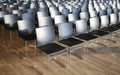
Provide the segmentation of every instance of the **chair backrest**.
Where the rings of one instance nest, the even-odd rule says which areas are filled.
[[[68,38],[72,37],[73,32],[73,28],[72,23],[62,23],[58,25],[59,37],[59,41],[64,39],[68,39]]]
[[[109,23],[109,16],[107,15],[102,15],[104,16],[100,16],[101,24],[100,28],[107,27],[108,27]]]
[[[60,15],[60,12],[57,10],[55,10],[50,13],[52,18],[55,18],[55,16]]]
[[[62,14],[66,17],[68,17],[69,12],[70,14],[69,9],[65,8],[62,10]]]
[[[29,20],[19,20],[18,22],[17,20],[18,26],[19,34],[22,36],[26,35],[31,34],[33,33],[35,29],[34,22],[33,22]]]
[[[99,19],[98,17],[94,17],[89,19],[90,21],[90,31],[97,30],[99,29],[99,24],[100,26]]]
[[[0,19],[5,17],[3,16],[7,14],[7,12],[1,11],[0,11]]]
[[[19,18],[20,16],[21,18],[22,12],[21,10],[13,10],[12,12],[13,14],[17,14]]]
[[[50,25],[53,25],[53,22],[51,17],[42,17],[42,19],[40,19],[39,23],[39,27]]]
[[[27,20],[34,21],[35,20],[35,16],[33,14],[27,13],[23,13],[22,16],[23,20]]]
[[[83,19],[88,20],[89,18],[88,12],[80,12],[80,19]]]
[[[77,15],[79,14],[79,10],[78,9],[74,7],[72,10],[73,15],[74,14],[78,14]]]
[[[4,20],[5,24],[9,25],[9,27],[13,27],[13,25],[17,23],[18,17],[16,14],[6,14],[8,15],[4,15]]]
[[[87,21],[85,20],[77,20],[79,21],[75,21],[76,30],[75,31],[75,35],[77,36],[84,33],[87,33],[88,29],[87,28]]]
[[[68,21],[73,23],[74,22],[78,20],[78,15],[76,14],[69,14],[68,17]]]
[[[113,10],[115,14],[118,14],[119,11],[118,8],[114,8]]]
[[[112,8],[108,8],[110,9],[107,9],[107,15],[109,15],[113,13],[113,12]]]
[[[91,11],[89,12],[90,14],[91,19],[93,17],[97,17],[98,15],[96,11]]]
[[[107,14],[106,10],[100,10],[99,12],[99,16],[106,15],[107,15]]]
[[[65,16],[61,15],[57,15],[57,17],[56,15],[54,19],[55,25],[57,25],[61,23],[65,23],[66,21],[66,20]]]
[[[114,14],[110,14],[110,25],[117,24],[118,18],[117,20],[117,15],[113,13]]]
[[[37,12],[38,21],[39,20],[43,17],[47,17],[48,15],[48,13],[43,11],[41,11]]]
[[[36,32],[37,42],[37,46],[40,46],[53,42],[55,38],[55,34],[54,29],[52,25],[48,25],[48,26],[37,28],[36,27]]]
[[[118,14],[118,23],[120,23],[120,11]]]

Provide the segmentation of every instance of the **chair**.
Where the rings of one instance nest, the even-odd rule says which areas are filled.
[[[58,24],[58,34],[59,32],[58,36],[59,35],[58,39],[59,37],[59,42],[69,46],[72,46],[82,43],[83,41],[78,40],[72,37],[73,33],[73,24],[71,23],[60,23],[62,24]]]
[[[25,56],[23,56],[23,59],[27,57],[28,57],[28,52],[27,54],[28,50],[28,42],[35,39],[36,38],[35,35],[36,37],[35,32],[35,26],[33,21],[27,20],[19,20],[18,22],[17,20],[18,26],[18,34],[24,41],[25,39],[25,48],[26,46],[25,52],[26,50]]]
[[[59,55],[60,58],[60,56],[65,54],[66,56],[67,54],[66,59],[65,66],[66,66],[70,65],[68,63],[69,58],[68,60],[68,48],[66,48],[62,46],[61,46],[56,43],[55,43],[54,39],[55,41],[55,36],[54,29],[52,25],[47,25],[49,26],[39,27],[41,28],[36,28],[36,36],[37,38],[36,43],[36,47],[44,52],[47,56],[47,66],[49,67],[49,63],[48,62],[54,60],[52,59],[56,59]]]
[[[15,14],[7,14],[5,15],[4,16],[4,27],[11,32],[9,34],[10,39],[9,40],[10,43],[9,44],[10,47],[12,43],[12,31],[18,30],[17,29],[17,24],[18,16]]]

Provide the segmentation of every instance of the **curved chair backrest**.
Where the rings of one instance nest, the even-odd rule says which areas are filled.
[[[75,33],[76,37],[77,36],[81,34],[86,33],[88,31],[87,28],[87,21],[85,20],[77,20],[79,21],[75,21],[76,30]]]
[[[21,10],[13,10],[12,12],[13,14],[17,14],[19,18],[20,16],[21,18],[22,12]]]
[[[91,11],[89,12],[90,14],[91,19],[93,17],[97,17],[98,15],[96,11]]]
[[[94,17],[89,19],[90,21],[90,31],[97,30],[99,29],[99,24],[100,26],[99,22],[99,18],[98,17]]]
[[[41,11],[37,12],[38,21],[39,20],[43,17],[47,17],[48,15],[48,13],[43,11]]]
[[[61,15],[57,15],[57,17],[56,15],[54,19],[55,25],[57,25],[61,23],[65,23],[66,21],[66,20],[65,16]]]
[[[42,17],[42,19],[40,19],[39,23],[39,27],[50,25],[53,25],[53,22],[51,17]]]
[[[34,14],[35,15],[36,14],[36,10],[34,9],[27,9],[27,13]]]
[[[49,7],[49,13],[51,13],[55,11],[58,11],[57,7],[53,6],[51,7]]]
[[[119,11],[118,8],[114,8],[113,10],[115,14],[118,14]]]
[[[8,15],[4,15],[4,19],[5,25],[6,23],[9,27],[13,27],[15,23],[16,25],[18,18],[19,17],[15,14],[6,14]]]
[[[69,9],[65,8],[62,10],[62,14],[66,17],[68,17],[69,12],[70,14]]]
[[[79,14],[79,10],[78,9],[74,7],[72,10],[72,13],[78,15]]]
[[[55,34],[54,29],[52,25],[48,25],[48,26],[37,28],[36,27],[36,32],[37,42],[37,46],[40,46],[53,42],[55,38]]]
[[[88,12],[88,11],[87,7],[82,7],[81,10],[81,12]]]
[[[48,13],[49,13],[47,5],[46,7],[40,8],[39,7],[39,11],[44,11]]]
[[[27,13],[23,13],[22,16],[23,20],[27,20],[34,21],[35,20],[35,16],[33,14]]]
[[[83,19],[88,20],[89,18],[88,12],[81,12],[80,15],[80,19]]]
[[[20,20],[16,22],[19,24],[18,25],[19,35],[24,36],[30,34],[32,34],[33,33],[35,29],[34,22],[33,22],[29,20]]]
[[[18,6],[18,9],[24,11],[22,12],[26,12],[26,8],[24,6],[20,6],[19,8]]]
[[[60,12],[56,10],[55,10],[51,12],[51,17],[54,18],[56,17],[54,16],[60,15]]]
[[[117,20],[117,15],[113,13],[114,14],[110,14],[110,25],[117,24],[118,18]]]
[[[107,15],[109,15],[113,13],[113,11],[110,7],[108,10],[107,8]]]
[[[62,23],[58,25],[59,37],[59,41],[64,39],[68,39],[68,38],[72,37],[73,31],[72,23]]]
[[[118,23],[120,23],[120,11],[118,14]]]
[[[108,27],[109,23],[109,16],[108,15],[104,15],[100,17],[101,23],[100,29],[101,28]]]
[[[0,19],[5,17],[3,16],[7,14],[7,12],[1,11],[0,11]]]
[[[107,15],[107,14],[106,10],[100,10],[99,12],[99,16],[106,15]]]
[[[74,22],[78,20],[78,15],[76,14],[69,14],[68,17],[68,21],[73,23]]]

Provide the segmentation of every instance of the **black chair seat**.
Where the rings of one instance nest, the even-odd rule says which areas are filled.
[[[34,33],[32,34],[26,34],[28,35],[19,34],[19,36],[23,39],[27,41],[34,40],[36,38],[36,34]]]
[[[4,25],[4,20],[2,19],[0,19],[0,24]]]
[[[15,24],[11,27],[10,28],[9,24],[4,24],[4,26],[6,29],[11,31],[18,30],[18,28],[17,24]]]
[[[97,30],[95,31],[90,32],[90,34],[94,34],[100,36],[106,35],[110,33],[108,32],[106,32]]]
[[[73,46],[84,42],[73,38],[67,38],[69,39],[65,39],[60,41],[59,42],[69,46]]]
[[[62,50],[66,48],[55,43],[51,43],[43,46],[39,46],[38,48],[43,51],[47,54],[49,54],[57,52]]]
[[[82,34],[76,37],[78,37],[78,38],[89,41],[90,40],[97,38],[98,37],[93,35],[87,34]]]

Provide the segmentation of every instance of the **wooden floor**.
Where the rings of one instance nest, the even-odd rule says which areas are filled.
[[[48,66],[47,63],[47,55],[42,52],[43,51],[37,50],[35,58],[34,55],[35,50],[34,45],[34,43],[30,43],[28,47],[29,51],[28,52],[28,58],[24,59],[21,57],[25,56],[25,49],[24,42],[18,37],[15,36],[18,34],[13,34],[12,32],[12,42],[9,42],[9,31],[4,30],[4,36],[1,31],[0,34],[0,71],[0,75],[120,75],[120,35],[115,35],[114,33],[114,37],[110,38],[112,37],[110,35],[106,35],[107,40],[106,40],[103,38],[102,37],[97,39],[98,40],[96,44],[94,43],[87,43],[85,44],[89,47],[88,50],[88,54],[85,53],[87,52],[82,52],[79,50],[70,57],[70,63],[69,67],[62,66],[65,59],[64,56],[59,57],[59,60],[54,60],[48,63]],[[84,59],[82,59],[77,56],[81,56],[82,54],[83,58]],[[34,64],[37,67],[33,67]],[[120,30],[117,31],[120,32]],[[106,47],[107,46],[109,47]],[[60,62],[61,61],[63,62]]]

